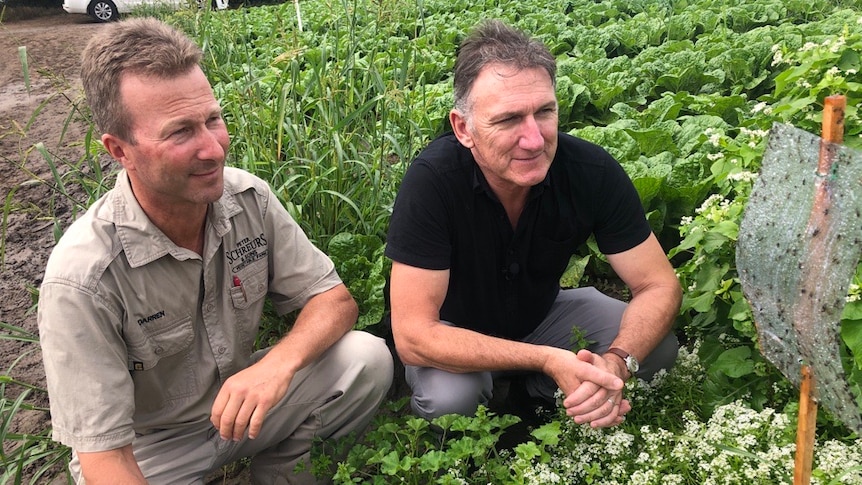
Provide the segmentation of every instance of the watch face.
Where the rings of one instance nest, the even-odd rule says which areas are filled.
[[[627,359],[626,360],[627,367],[630,373],[633,375],[639,370],[639,363],[637,359],[633,356],[629,355]]]

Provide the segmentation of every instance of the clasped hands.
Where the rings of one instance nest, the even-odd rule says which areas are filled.
[[[624,417],[631,409],[630,402],[622,397],[624,382],[614,371],[618,368],[598,355],[583,349],[575,354],[566,351],[560,354],[560,358],[551,362],[547,372],[556,382],[565,396],[563,403],[567,413],[577,424],[588,424],[594,428],[617,426],[624,421]]]

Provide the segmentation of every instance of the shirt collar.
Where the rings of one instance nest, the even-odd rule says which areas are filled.
[[[179,260],[186,260],[197,256],[193,253],[176,245],[148,218],[135,197],[126,170],[121,170],[118,174],[116,184],[110,195],[109,203],[103,205],[97,217],[113,223],[123,250],[131,267],[142,266],[169,254]],[[220,199],[210,204],[206,222],[207,226],[205,248],[213,248],[214,239],[220,239],[231,229],[230,218],[242,210],[234,197],[228,190],[224,190]]]

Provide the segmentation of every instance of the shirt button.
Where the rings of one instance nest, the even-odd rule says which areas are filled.
[[[226,351],[227,350],[226,347],[222,346],[218,348],[218,353],[220,354],[224,354]]]
[[[163,348],[161,347],[156,347],[154,350],[154,351],[157,355],[162,353],[163,352]]]
[[[206,311],[208,312],[212,312],[214,310],[214,306],[211,304],[207,304],[206,307]]]

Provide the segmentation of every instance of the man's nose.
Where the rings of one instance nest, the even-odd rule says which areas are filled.
[[[198,153],[198,157],[202,160],[223,160],[226,152],[225,146],[228,136],[225,129],[204,129],[200,136]]]
[[[544,146],[544,139],[542,135],[540,127],[535,117],[531,116],[526,116],[522,125],[522,132],[519,141],[519,147],[523,149],[532,151],[540,149]]]

